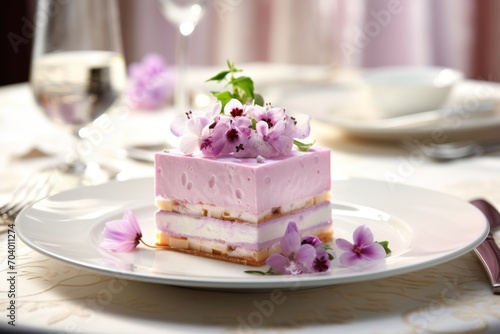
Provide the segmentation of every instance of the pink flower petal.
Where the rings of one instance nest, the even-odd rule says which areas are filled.
[[[313,246],[314,247],[316,247],[322,244],[321,240],[316,236],[312,235],[310,235],[303,238],[301,243],[304,244],[309,244]]]
[[[300,238],[296,224],[294,222],[290,222],[287,227],[286,231],[280,242],[281,249],[281,253],[286,257],[290,257],[299,250],[300,244],[301,243]]]
[[[346,251],[340,255],[339,260],[340,264],[343,266],[349,267],[354,265],[361,261],[363,259],[354,252],[352,252]]]
[[[196,136],[189,134],[184,136],[183,136],[179,144],[179,148],[183,153],[187,154],[191,154],[198,148],[199,144],[199,138]]]
[[[230,112],[234,110],[232,109],[241,109],[243,112],[243,107],[242,103],[238,100],[233,98],[224,106],[224,114],[229,115],[232,113]]]
[[[217,100],[217,101],[209,105],[204,109],[202,113],[204,117],[208,119],[212,119],[216,117],[216,116],[220,114],[222,106],[221,102]]]
[[[123,220],[125,220],[129,222],[130,231],[135,233],[138,234],[142,234],[140,228],[140,226],[137,220],[137,219],[131,210],[125,210],[123,218]]]
[[[374,239],[373,235],[370,229],[365,225],[362,225],[357,228],[356,229],[353,234],[353,238],[354,244],[359,246],[366,245],[373,243]]]
[[[280,254],[273,254],[266,259],[266,264],[276,271],[281,274],[285,274],[287,273],[287,269],[290,265],[290,261],[287,258]]]
[[[316,256],[316,249],[312,246],[308,244],[305,244],[300,246],[295,255],[295,260],[299,265],[305,272],[309,272],[313,264],[313,262]]]
[[[103,240],[101,243],[101,247],[109,251],[118,252],[123,252],[133,250],[138,244],[142,236],[141,230],[136,218],[130,210],[126,210],[122,219],[120,220],[114,220],[106,223],[102,234]]]
[[[381,245],[377,243],[373,243],[365,247],[363,247],[362,252],[361,254],[364,259],[369,260],[375,260],[382,259],[386,257],[386,253],[384,247]]]
[[[234,126],[240,131],[243,136],[249,136],[251,132],[251,130],[250,128],[252,124],[251,120],[245,117],[238,117],[234,122]]]
[[[171,129],[172,134],[179,137],[183,135],[187,132],[187,119],[185,115],[180,115],[175,118],[172,122],[170,126],[170,131]]]
[[[335,240],[336,245],[342,250],[345,251],[352,251],[354,246],[352,243],[347,240],[342,238],[339,238]]]
[[[269,134],[269,138],[272,140],[274,140],[280,137],[283,133],[286,128],[286,124],[285,121],[281,120],[280,120],[270,129]]]
[[[256,125],[256,132],[261,136],[264,138],[267,137],[269,131],[267,122],[262,121],[258,121]]]
[[[103,240],[100,246],[104,249],[111,252],[127,252],[131,251],[137,247],[137,244],[134,242],[129,240],[118,242],[119,241]]]
[[[269,141],[269,143],[279,154],[284,155],[288,155],[292,149],[293,147],[293,139],[289,137],[283,136],[281,136],[275,140]]]
[[[200,117],[193,117],[187,121],[187,129],[193,134],[199,137],[201,134],[204,127],[208,124],[208,120],[206,118]]]
[[[292,132],[290,134],[286,134],[289,135],[294,138],[301,139],[303,139],[309,136],[310,132],[310,115],[304,114],[298,114],[293,116],[295,120],[295,122],[289,118],[289,120],[294,124],[289,127]]]

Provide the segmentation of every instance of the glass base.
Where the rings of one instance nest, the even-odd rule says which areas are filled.
[[[62,175],[71,178],[73,182],[75,182],[80,185],[93,185],[107,182],[115,178],[119,171],[109,166],[101,165],[95,162],[91,161],[84,162],[79,161],[71,163],[63,163],[58,165],[57,168]]]

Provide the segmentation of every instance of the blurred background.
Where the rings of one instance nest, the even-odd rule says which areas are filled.
[[[464,72],[467,78],[481,80],[500,81],[500,44],[496,40],[500,34],[500,21],[495,17],[500,11],[500,2],[493,0],[274,0],[211,0],[204,16],[192,34],[189,43],[189,65],[223,65],[228,58],[237,64],[247,62],[274,62],[281,63],[330,65],[334,67],[371,67],[387,65],[436,65],[456,68]],[[157,52],[170,64],[174,64],[176,28],[165,19],[159,10],[157,0],[119,0],[120,6],[125,57],[127,63],[139,61],[146,53]],[[0,71],[0,85],[28,81],[35,15],[36,0],[3,1],[0,13],[1,54]]]

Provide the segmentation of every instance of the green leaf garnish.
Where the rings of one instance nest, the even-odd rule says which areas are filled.
[[[386,255],[390,254],[392,252],[390,248],[389,249],[388,244],[390,242],[386,241],[380,241],[382,242],[375,241],[375,243],[377,243],[381,245],[384,249],[386,253]]]
[[[314,145],[315,141],[312,141],[314,142],[308,144],[304,143],[301,142],[295,139],[293,141],[296,146],[297,146],[300,151],[306,151],[311,147]]]
[[[249,76],[243,76],[235,77],[234,74],[242,71],[235,67],[233,63],[227,61],[228,70],[221,71],[206,81],[215,81],[220,82],[227,79],[226,87],[231,86],[230,90],[222,92],[213,92],[214,96],[221,102],[223,108],[231,98],[237,99],[243,104],[254,103],[261,106],[264,106],[264,100],[262,96],[254,92],[254,82]]]
[[[231,72],[229,71],[222,71],[217,74],[209,79],[206,80],[206,82],[211,81],[215,81],[219,82],[225,79],[225,77]]]
[[[328,257],[330,261],[334,260],[334,255],[327,251],[329,250],[333,250],[333,248],[328,244],[323,243],[317,247],[320,247],[326,250],[328,255]]]
[[[240,95],[240,96],[253,99],[254,97],[254,85],[253,81],[250,77],[244,76],[240,76],[242,77],[232,78],[229,84],[233,86],[234,94]],[[247,101],[242,101],[243,104]]]
[[[221,102],[222,106],[222,111],[224,107],[233,97],[232,94],[228,91],[223,91],[221,92],[212,92],[213,95]]]
[[[267,275],[275,275],[276,273],[275,269],[269,268],[267,272],[265,272],[257,270],[250,270],[244,271],[245,273],[250,274],[262,276]]]
[[[248,271],[243,271],[248,274],[260,275],[264,276],[262,275],[266,275],[266,272],[255,270],[246,270]]]
[[[262,95],[258,94],[259,93],[254,93],[254,102],[255,104],[260,106],[264,106],[264,99],[263,99]]]
[[[252,124],[251,125],[251,129],[255,130],[256,128],[257,120],[253,118],[251,120]]]

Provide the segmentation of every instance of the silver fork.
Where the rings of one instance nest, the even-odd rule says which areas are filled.
[[[19,185],[16,188],[13,192],[9,200],[5,204],[0,207],[0,226],[11,224],[23,208],[36,202],[48,196],[59,179],[59,172],[55,169],[48,169],[32,174]]]

